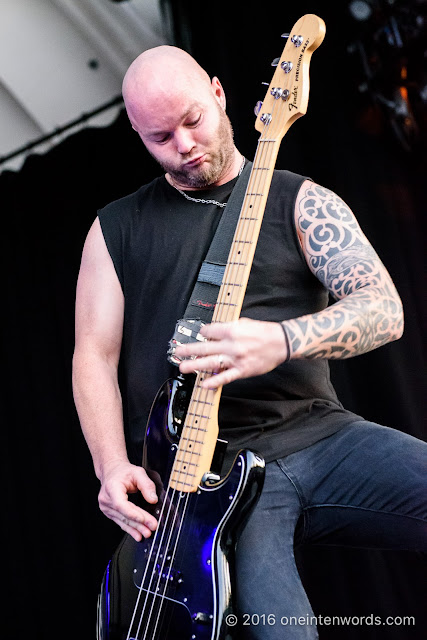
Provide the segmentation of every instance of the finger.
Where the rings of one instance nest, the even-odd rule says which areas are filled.
[[[99,496],[99,505],[101,510],[111,519],[125,519],[138,525],[142,525],[152,531],[156,530],[157,524],[156,518],[146,511],[129,501],[126,491],[123,495],[121,490],[114,487],[108,492],[101,489]]]
[[[135,476],[136,483],[137,487],[143,496],[146,501],[152,504],[156,503],[158,501],[158,497],[155,484],[148,476],[144,468],[137,468]]]
[[[138,542],[143,538],[149,538],[152,533],[151,529],[141,524],[123,517],[112,517],[111,519],[119,525],[122,530],[129,534]]]
[[[222,343],[217,342],[213,341],[203,342],[191,343],[184,345],[177,346],[175,351],[175,355],[179,358],[188,358],[194,356],[198,358],[207,356],[215,354],[218,354],[221,349]]]
[[[232,368],[224,370],[217,374],[209,377],[205,377],[201,385],[204,388],[212,389],[216,389],[221,386],[228,384],[232,382],[240,377],[240,371],[236,367],[232,367]]]
[[[139,536],[139,540],[143,536],[146,538],[150,536],[152,532],[156,530],[157,526],[157,522],[156,519],[146,512],[141,509],[137,508],[137,512],[128,509],[125,514],[113,508],[108,508],[104,510],[104,514],[115,522],[125,531],[137,539],[135,536]]]
[[[200,331],[201,335],[210,340],[220,340],[230,338],[230,331],[235,325],[237,321],[235,322],[214,322],[203,326]]]
[[[224,354],[216,354],[191,360],[184,360],[180,365],[180,372],[185,373],[207,371],[207,372],[218,373],[225,368],[227,362],[231,361]]]

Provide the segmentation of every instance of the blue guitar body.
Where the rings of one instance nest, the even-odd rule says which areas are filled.
[[[143,465],[157,486],[159,501],[155,506],[143,503],[142,507],[155,515],[159,522],[157,531],[148,539],[137,542],[126,534],[105,571],[98,604],[98,640],[225,640],[232,637],[233,627],[227,624],[233,611],[233,556],[239,533],[259,496],[264,478],[264,461],[256,454],[247,450],[239,452],[228,475],[221,480],[212,475],[194,493],[186,493],[168,488],[170,475],[178,446],[180,428],[188,405],[191,383],[182,378],[167,381],[160,390],[153,405],[146,431],[143,458]]]

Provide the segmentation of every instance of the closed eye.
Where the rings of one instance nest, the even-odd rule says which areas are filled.
[[[203,114],[199,114],[199,116],[193,121],[187,123],[187,126],[192,127],[196,126],[200,123],[202,115]]]
[[[162,144],[166,143],[169,139],[170,137],[170,133],[166,134],[159,139],[158,139],[154,141],[158,144]]]
[[[153,140],[156,144],[164,144],[168,142],[171,137],[172,133],[165,133],[158,138]],[[186,125],[183,125],[190,128],[195,127],[196,127],[200,124],[202,117],[202,113],[200,113],[195,119],[190,121],[184,124]]]

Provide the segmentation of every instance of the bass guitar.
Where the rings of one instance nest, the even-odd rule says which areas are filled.
[[[146,429],[142,464],[158,488],[159,501],[155,506],[143,504],[158,520],[158,527],[151,537],[138,542],[126,534],[106,569],[98,601],[97,640],[225,640],[233,636],[233,593],[234,589],[233,556],[239,533],[258,499],[264,479],[264,462],[260,456],[248,450],[240,450],[227,476],[221,479],[214,465],[223,444],[218,438],[218,411],[221,389],[206,389],[201,386],[205,372],[190,376],[179,376],[166,382],[159,391],[153,404]],[[257,117],[255,126],[260,136],[247,187],[212,321],[229,322],[239,318],[281,139],[294,121],[306,113],[309,91],[309,65],[312,53],[323,41],[326,26],[318,16],[308,14],[296,22],[279,59],[272,63],[276,68],[263,103],[256,106]]]

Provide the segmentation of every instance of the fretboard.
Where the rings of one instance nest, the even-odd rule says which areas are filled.
[[[230,322],[239,319],[251,269],[279,147],[280,142],[260,137],[257,150],[249,178],[247,188],[235,232],[213,316],[212,322]],[[201,372],[197,374],[195,384],[171,474],[170,485],[179,491],[188,492],[196,491],[204,474],[210,467],[218,435],[218,423],[217,419],[221,388],[213,390],[200,387],[206,373]]]

